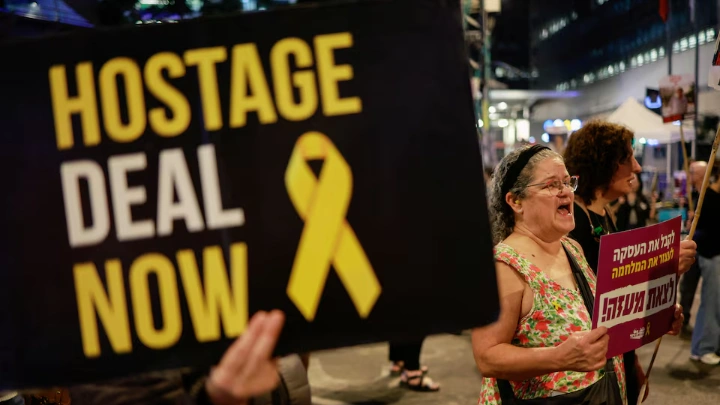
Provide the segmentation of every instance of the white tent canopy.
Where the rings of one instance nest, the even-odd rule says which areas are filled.
[[[666,144],[680,141],[680,126],[672,123],[664,124],[662,117],[651,111],[641,104],[634,98],[630,97],[607,118],[607,121],[619,124],[625,125],[635,133],[636,140],[645,139],[648,144]],[[695,138],[694,130],[691,126],[685,125],[683,127],[685,141],[689,142]]]

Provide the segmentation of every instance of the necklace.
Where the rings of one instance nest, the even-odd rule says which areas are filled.
[[[610,227],[607,220],[607,215],[602,216],[590,210],[588,210],[590,214],[591,218],[591,227],[594,235],[597,236],[606,235],[610,233]]]

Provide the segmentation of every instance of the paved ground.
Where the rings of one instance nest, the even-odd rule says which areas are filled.
[[[481,377],[475,366],[471,350],[469,332],[462,335],[441,335],[429,337],[424,344],[421,361],[430,367],[430,375],[443,386],[438,393],[417,393],[398,387],[398,378],[389,377],[388,344],[367,345],[324,352],[313,353],[309,370],[309,376],[313,392],[313,405],[379,405],[384,404],[407,405],[441,404],[446,405],[475,404],[479,393]],[[651,375],[650,396],[646,404],[659,405],[680,404],[695,405],[720,403],[720,367],[711,368],[701,367],[689,360],[689,342],[676,337],[666,336],[663,341]],[[654,348],[652,344],[639,349],[639,353],[643,366],[647,367]]]

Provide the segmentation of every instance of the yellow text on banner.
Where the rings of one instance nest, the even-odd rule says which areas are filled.
[[[368,317],[381,292],[381,286],[367,257],[356,235],[345,218],[352,195],[352,175],[349,165],[328,137],[318,132],[307,132],[300,137],[296,143],[285,173],[285,181],[289,196],[304,225],[286,293],[308,321],[313,321],[332,264],[361,317]],[[307,161],[325,160],[318,179],[313,172]]]

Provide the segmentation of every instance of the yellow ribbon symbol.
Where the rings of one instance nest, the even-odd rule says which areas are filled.
[[[646,327],[646,331],[645,336],[649,336],[650,334],[650,322],[648,322]]]
[[[299,215],[305,224],[301,236],[286,293],[308,321],[313,321],[332,264],[361,317],[367,317],[380,294],[381,288],[371,265],[357,237],[345,218],[352,195],[352,175],[349,165],[328,137],[318,132],[307,132],[300,137],[296,143],[285,173],[285,181],[290,199]],[[320,160],[324,161],[318,180],[308,164],[309,160]]]

